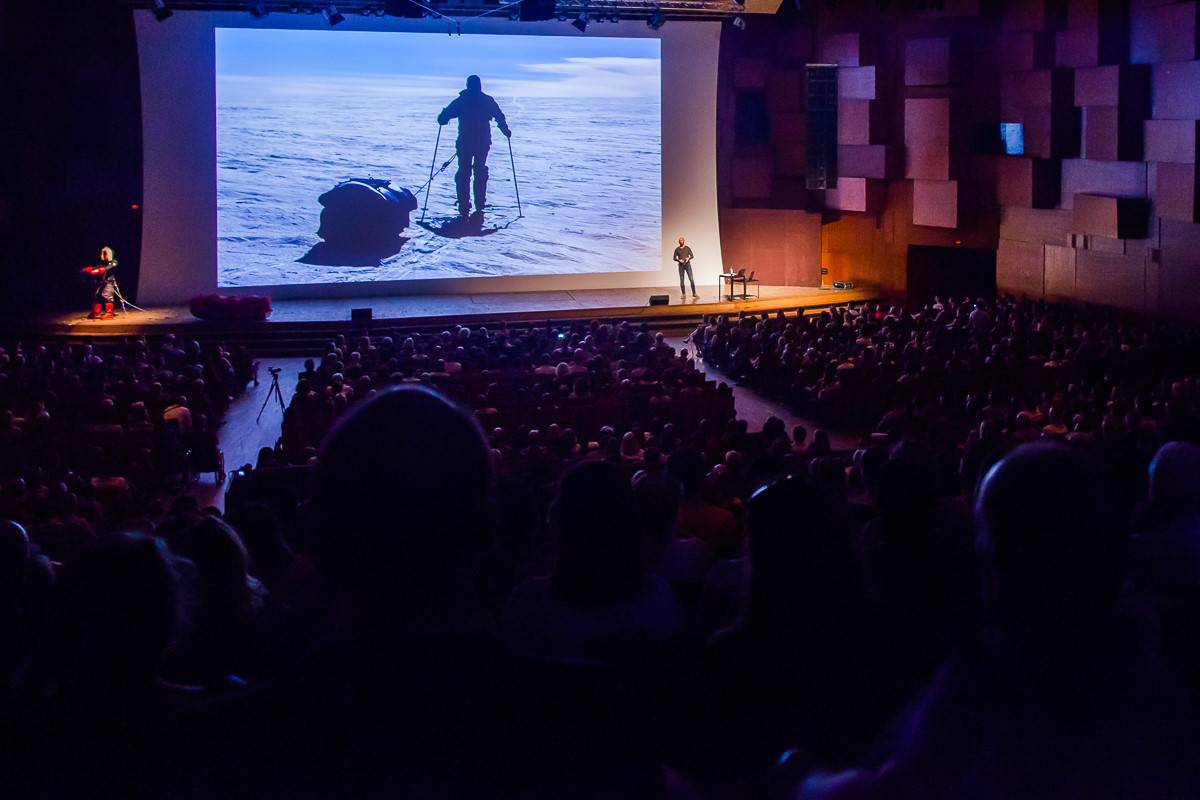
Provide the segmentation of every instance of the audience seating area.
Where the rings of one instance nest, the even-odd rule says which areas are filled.
[[[1194,331],[1103,311],[1003,298],[937,301],[919,309],[865,303],[820,314],[716,317],[698,328],[683,351],[636,324],[581,323],[555,328],[451,328],[438,335],[337,337],[304,369],[284,416],[280,444],[233,478],[224,512],[155,502],[138,460],[90,425],[148,426],[151,439],[174,426],[177,393],[192,417],[218,422],[225,400],[250,378],[248,357],[140,340],[59,351],[25,345],[0,355],[0,396],[9,451],[0,537],[1,747],[14,796],[84,794],[217,797],[857,797],[1194,796],[1197,792],[1196,698],[1200,687],[1200,341]],[[697,371],[694,356],[830,427],[862,433],[855,454],[833,453],[827,434],[770,420],[757,432],[735,417],[732,390]],[[70,538],[57,503],[86,519],[95,536]],[[137,503],[106,503],[109,482],[137,487]]]

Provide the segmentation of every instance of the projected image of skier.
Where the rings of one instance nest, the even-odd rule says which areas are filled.
[[[438,34],[218,28],[217,33],[218,285],[237,286],[658,270],[661,257],[659,42],[655,39],[493,35],[450,37]]]

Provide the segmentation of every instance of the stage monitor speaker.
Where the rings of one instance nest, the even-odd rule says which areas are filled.
[[[522,0],[519,9],[519,21],[546,21],[556,17],[556,0]]]
[[[651,295],[649,298],[649,306],[665,306],[669,304],[669,295],[665,294],[660,294],[658,295]]]
[[[387,15],[408,18],[422,18],[425,13],[425,9],[411,0],[385,0],[384,4],[384,8]]]
[[[837,137],[838,81],[836,65],[810,64],[806,66],[806,169],[805,173],[806,189],[813,190],[837,188]]]
[[[373,310],[370,306],[363,308],[352,308],[350,317],[352,322],[368,322],[372,321],[373,315]]]

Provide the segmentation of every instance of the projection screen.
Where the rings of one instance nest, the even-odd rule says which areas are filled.
[[[584,37],[562,22],[530,23],[480,19],[449,37],[445,21],[354,17],[332,30],[318,17],[276,14],[260,20],[238,13],[183,12],[160,24],[147,12],[136,12],[141,63],[144,141],[143,247],[139,297],[143,303],[179,303],[205,291],[266,292],[277,298],[670,286],[676,279],[671,253],[677,236],[686,235],[695,252],[698,281],[721,271],[715,190],[715,99],[719,23],[669,24],[656,33],[636,22],[592,26]]]

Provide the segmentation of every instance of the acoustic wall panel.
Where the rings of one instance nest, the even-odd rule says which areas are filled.
[[[997,186],[997,202],[1003,206],[1019,206],[1029,208],[1054,208],[1058,203],[1061,180],[1061,162],[1055,160],[1039,159],[1016,156],[999,157],[996,168]]]
[[[1200,207],[1198,202],[1196,164],[1170,163],[1164,162],[1156,165],[1155,208],[1160,217],[1171,220],[1194,223],[1200,222],[1197,212]]]
[[[1062,189],[1061,201],[1063,208],[1072,208],[1074,196],[1082,193],[1146,199],[1147,195],[1147,171],[1145,162],[1123,162],[1068,159],[1063,162]]]
[[[1019,32],[1001,35],[996,48],[997,68],[1000,73],[1023,72],[1053,67],[1054,57],[1054,39],[1053,34],[1029,32]]]
[[[838,67],[838,90],[840,98],[864,100],[872,100],[876,98],[876,76],[875,67],[871,66],[861,67]]]
[[[1134,310],[1143,310],[1145,302],[1145,260],[1144,251],[1139,250],[1134,253],[1125,255],[1115,255],[1085,250],[1077,252],[1075,296],[1082,301]]]
[[[1044,293],[1047,298],[1067,299],[1072,297],[1075,291],[1076,249],[1066,246],[1047,244],[1044,249]]]
[[[1072,218],[1072,210],[1054,209],[1042,210],[1017,207],[1002,207],[999,234],[1001,240],[1019,241],[1029,243],[1064,245],[1068,244],[1071,232]]]
[[[874,195],[868,184],[868,179],[851,177],[844,177],[839,180],[836,188],[825,190],[825,204],[827,208],[844,211],[857,212],[866,212],[875,210],[875,206],[871,201]]]
[[[1174,3],[1157,8],[1139,9],[1132,15],[1130,38],[1130,62],[1142,64],[1181,62],[1190,61],[1199,57],[1197,3],[1185,1]]]
[[[1053,31],[1064,27],[1066,22],[1066,4],[1058,0],[1009,0],[1003,4],[1002,30],[1007,31]]]
[[[841,34],[821,36],[818,42],[818,59],[821,63],[834,64],[845,67],[860,66],[869,62],[863,59],[862,42],[859,33],[844,33]]]
[[[914,180],[913,185],[913,225],[944,228],[957,228],[959,224],[959,183],[955,181],[940,181]]]
[[[882,114],[872,101],[855,99],[839,98],[837,111],[838,145],[868,145],[882,141],[885,134],[885,121]]]
[[[907,40],[905,47],[905,65],[904,82],[906,86],[943,86],[951,83],[952,74],[951,53],[951,38],[943,36]]]
[[[1073,203],[1072,230],[1076,233],[1105,237],[1111,239],[1124,239],[1135,238],[1145,233],[1145,203],[1141,200],[1080,193],[1074,196]]]
[[[1178,63],[1156,64],[1152,71],[1152,103],[1153,119],[1166,119],[1191,120],[1200,118],[1200,60]]]
[[[1040,244],[1033,244],[1008,240],[1001,238],[997,249],[996,276],[998,291],[1039,298],[1044,294],[1044,246]]]
[[[1145,160],[1152,162],[1169,162],[1195,164],[1197,159],[1197,146],[1200,141],[1198,134],[1200,123],[1195,120],[1146,120],[1144,124],[1145,146]]]
[[[951,137],[951,102],[949,98],[909,98],[904,100],[904,143],[908,146],[927,146],[937,144],[949,144]]]
[[[888,177],[888,148],[883,145],[839,145],[837,149],[837,160],[839,176],[861,177],[865,178],[884,179]]]

